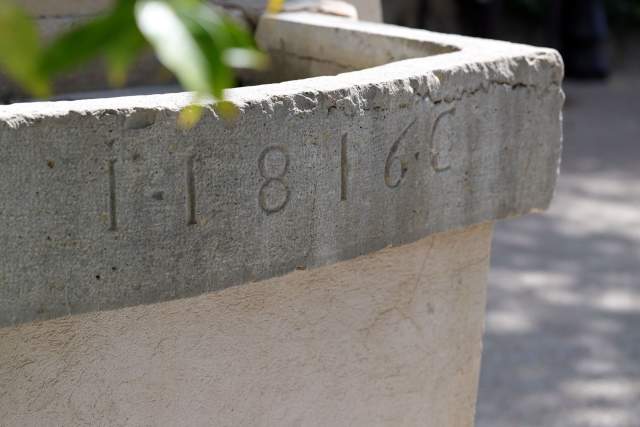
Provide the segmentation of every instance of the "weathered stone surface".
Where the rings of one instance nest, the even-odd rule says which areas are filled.
[[[286,78],[365,67],[373,67],[344,74],[229,90],[227,97],[240,108],[235,121],[223,121],[211,109],[197,126],[187,131],[176,127],[177,111],[189,102],[189,94],[179,94],[49,103],[18,104],[0,108],[0,239],[0,325],[70,314],[168,300],[276,276],[301,267],[310,268],[420,239],[427,235],[546,208],[552,195],[560,156],[561,62],[555,51],[301,13],[264,17],[257,34],[261,45],[273,52],[277,67]]]
[[[295,426],[370,426],[472,427],[479,367],[491,229],[490,223],[458,231],[434,235],[417,242],[313,270],[292,272],[286,276],[227,289],[193,298],[70,317],[0,329],[0,424],[8,426],[53,425],[272,427]]]

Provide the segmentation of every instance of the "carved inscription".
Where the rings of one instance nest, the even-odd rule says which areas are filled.
[[[193,225],[197,224],[196,215],[195,181],[194,176],[194,157],[192,156],[187,157],[186,168],[185,177],[186,175],[186,185],[187,207],[187,221],[188,225]]]
[[[341,183],[340,200],[343,201],[347,200],[347,192],[348,170],[347,145],[347,134],[343,134],[341,142]]]
[[[286,148],[281,146],[269,146],[260,155],[258,162],[258,166],[260,174],[265,180],[259,191],[259,204],[262,210],[268,214],[274,213],[283,209],[286,205],[289,199],[290,193],[288,186],[284,179],[288,170],[289,158]]]
[[[430,146],[431,156],[431,165],[436,172],[441,172],[450,169],[449,153],[452,141],[448,138],[442,141],[436,141],[435,137],[438,126],[445,116],[455,113],[455,107],[449,107],[437,113],[429,131],[427,145]],[[385,183],[391,189],[396,188],[402,183],[408,170],[408,160],[404,157],[397,154],[401,143],[409,129],[414,125],[417,119],[414,119],[402,132],[392,145],[386,160],[384,177]],[[419,159],[419,152],[416,152],[415,159]]]
[[[398,187],[404,179],[408,169],[408,162],[403,158],[397,155],[400,144],[404,138],[409,129],[415,124],[417,119],[414,119],[402,132],[394,142],[388,155],[385,163],[384,180],[387,187],[392,188]],[[394,168],[397,169],[394,174]]]
[[[109,160],[108,165],[109,191],[109,210],[110,224],[109,231],[117,231],[117,221],[116,198],[116,187],[115,166],[116,160]]]
[[[186,219],[188,225],[192,225],[197,224],[196,211],[195,185],[194,168],[194,156],[190,155],[186,157],[185,178]],[[107,161],[109,210],[109,231],[118,231],[117,198],[117,183],[115,166],[117,162],[117,158]],[[154,191],[150,197],[157,201],[162,201],[164,198],[164,191]]]
[[[441,172],[450,168],[449,152],[450,152],[452,140],[448,139],[441,141],[436,141],[435,136],[438,125],[445,116],[455,114],[455,107],[450,107],[436,115],[430,134],[431,148],[431,162],[433,169],[437,172]]]
[[[289,168],[290,158],[286,147],[281,145],[267,146],[260,154],[257,165],[260,176],[264,179],[258,193],[258,205],[265,213],[270,214],[283,210],[289,202],[290,191],[286,177]],[[391,146],[384,165],[384,183],[390,189],[398,188],[405,179],[409,170],[410,162],[420,160],[420,151],[412,152],[417,147],[406,147],[412,150],[401,150],[401,145],[410,129],[415,125],[418,119],[414,118],[400,133]],[[437,107],[429,126],[426,144],[430,154],[429,162],[434,171],[441,172],[450,169],[450,155],[452,140],[451,135],[436,138],[439,127],[444,118],[455,113],[455,107],[449,106]],[[185,162],[184,194],[186,205],[186,225],[197,225],[196,183],[194,172],[194,154],[187,154]],[[108,177],[109,231],[118,231],[116,159],[112,159],[107,162]],[[340,201],[346,201],[349,194],[349,178],[350,168],[348,152],[348,134],[344,133],[340,141]],[[151,195],[155,200],[163,200],[163,192],[156,192]]]

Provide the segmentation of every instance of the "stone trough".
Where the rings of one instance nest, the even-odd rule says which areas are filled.
[[[208,425],[231,426],[345,425],[472,426],[479,369],[492,222],[546,208],[551,200],[561,153],[562,63],[554,50],[429,32],[304,12],[261,16],[256,33],[258,43],[273,56],[274,72],[257,77],[256,85],[229,90],[227,96],[240,110],[234,121],[222,120],[212,107],[190,131],[176,127],[177,112],[191,101],[188,93],[16,104],[0,108],[0,413],[6,425]]]

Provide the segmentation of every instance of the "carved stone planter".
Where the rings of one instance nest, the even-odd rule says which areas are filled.
[[[562,64],[553,50],[441,34],[306,13],[261,17],[256,38],[274,59],[273,84],[237,88],[227,94],[241,112],[234,122],[225,122],[212,110],[189,132],[176,128],[176,112],[190,100],[186,94],[176,94],[13,105],[0,108],[0,382],[0,410],[7,425],[59,424],[158,425],[345,425],[472,426],[476,396],[492,221],[547,208],[553,192],[561,148]]]

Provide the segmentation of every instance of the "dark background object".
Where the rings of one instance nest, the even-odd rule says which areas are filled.
[[[606,78],[615,67],[639,55],[640,51],[637,40],[640,35],[640,0],[383,0],[383,9],[386,22],[436,31],[463,34],[554,47],[561,51],[566,63],[567,77],[598,79]]]
[[[502,0],[458,0],[460,17],[465,34],[472,36],[488,38],[499,38],[499,23],[501,16],[502,4]]]
[[[602,0],[559,0],[552,2],[552,21],[556,22],[552,30],[559,41],[557,47],[563,56],[565,63],[565,70],[567,77],[586,78],[604,78],[608,76],[610,67],[606,46],[609,36],[609,30],[605,8]]]

